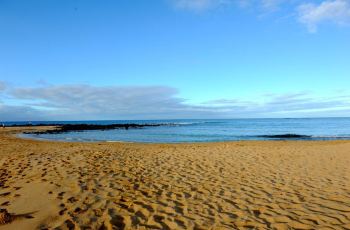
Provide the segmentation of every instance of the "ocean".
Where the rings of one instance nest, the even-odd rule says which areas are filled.
[[[48,123],[63,124],[116,124],[125,123],[148,124],[167,124],[169,125],[154,127],[147,127],[140,129],[120,129],[100,131],[92,131],[72,132],[56,134],[21,134],[22,137],[29,138],[34,138],[50,140],[80,142],[113,141],[130,142],[157,143],[205,142],[237,141],[244,140],[279,140],[288,139],[283,137],[277,138],[268,137],[271,135],[279,135],[292,134],[303,135],[302,137],[288,138],[298,140],[333,140],[350,139],[350,118],[288,118],[284,119],[208,119],[164,120],[120,120],[98,121],[53,121],[45,122],[41,121],[29,122],[32,124]],[[6,125],[19,124],[27,124],[28,122],[6,122]]]

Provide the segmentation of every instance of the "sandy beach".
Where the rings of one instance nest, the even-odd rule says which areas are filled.
[[[14,134],[23,131],[25,128],[6,128],[0,130],[0,208],[9,211],[6,216],[2,210],[2,221],[9,223],[0,225],[0,230],[7,229],[350,229],[350,141],[250,141],[219,143],[175,144],[88,143],[72,143],[41,141],[17,138]]]

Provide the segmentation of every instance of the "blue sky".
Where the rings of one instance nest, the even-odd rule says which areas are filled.
[[[208,118],[350,116],[350,4],[349,0],[148,0],[133,1],[127,0],[110,1],[74,0],[35,0],[31,1],[0,0],[0,120],[108,119]]]

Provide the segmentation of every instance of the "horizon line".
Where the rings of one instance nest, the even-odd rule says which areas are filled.
[[[160,121],[165,120],[163,121],[170,120],[241,120],[262,119],[327,119],[346,118],[350,118],[350,117],[343,116],[345,117],[339,116],[341,117],[278,117],[262,117],[242,118],[185,118],[167,119],[161,118],[163,119],[107,119],[93,120],[89,119],[75,120],[27,120],[11,121],[7,120],[1,121],[0,122],[8,123],[25,122],[29,122],[27,123],[34,122],[72,122],[81,121],[85,122],[92,121]]]

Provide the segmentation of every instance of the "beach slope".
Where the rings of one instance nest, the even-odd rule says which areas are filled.
[[[91,143],[72,143],[41,141],[16,138],[13,134],[27,130],[23,128],[6,128],[0,130],[0,206],[2,210],[0,217],[0,229],[120,229],[313,229],[350,229],[350,141],[276,141],[254,142],[250,141],[218,143],[174,144]]]

